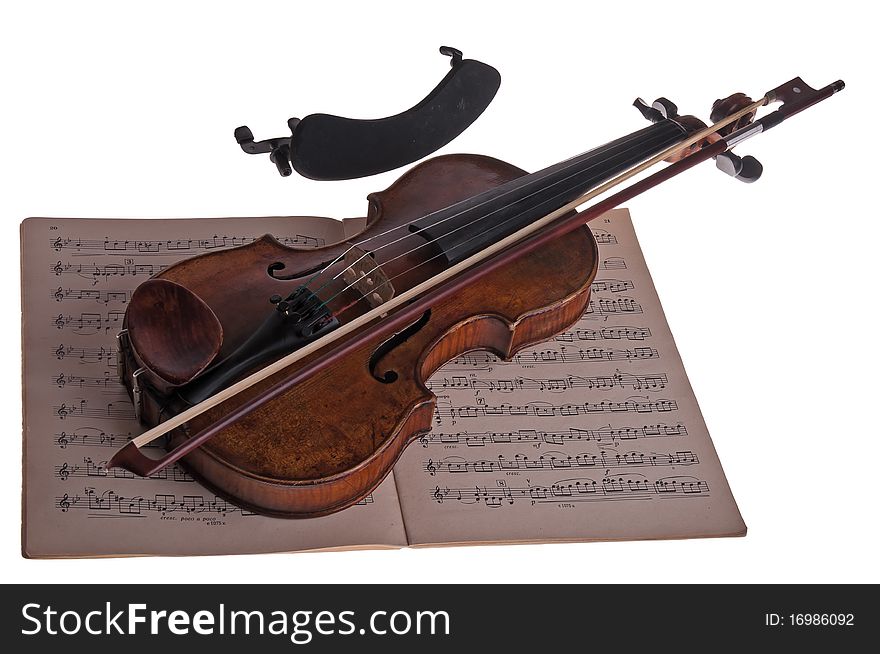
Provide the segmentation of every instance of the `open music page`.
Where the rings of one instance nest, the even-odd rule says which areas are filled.
[[[201,487],[181,468],[175,465],[146,480],[121,469],[107,470],[107,462],[117,449],[146,429],[136,421],[131,403],[116,375],[116,338],[129,297],[136,285],[178,260],[218,248],[235,247],[269,232],[288,245],[310,247],[336,242],[364,228],[364,219],[342,222],[325,219],[284,217],[163,220],[30,218],[22,224],[24,395],[24,501],[23,550],[28,557],[158,554],[221,554],[377,546],[403,546],[407,544],[393,479],[389,478],[366,500],[339,514],[308,520],[287,520],[263,517],[242,510]]]
[[[676,348],[626,210],[616,210],[590,223],[599,244],[600,264],[588,311],[576,325],[552,340],[522,351],[509,363],[483,352],[469,353],[446,365],[432,377],[428,386],[439,398],[433,431],[408,448],[394,471],[410,544],[672,538],[744,535],[745,527],[727,483]]]
[[[411,445],[391,475],[368,499],[336,515],[308,520],[272,519],[242,511],[203,488],[177,465],[145,480],[105,466],[114,451],[143,430],[115,373],[115,337],[132,290],[149,276],[180,259],[213,249],[239,245],[268,232],[292,246],[311,247],[352,237],[363,227],[363,219],[339,222],[316,218],[240,218],[167,220],[29,219],[22,224],[24,443],[23,553],[33,557],[157,554],[221,554],[470,542],[575,540],[742,535],[745,531],[669,332],[626,211],[614,211],[595,225],[602,262],[589,312],[579,324],[556,339],[521,353],[513,363],[500,363],[491,355],[472,353],[446,365],[429,382],[440,398],[433,432]]]

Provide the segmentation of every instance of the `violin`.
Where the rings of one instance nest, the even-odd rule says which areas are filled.
[[[134,290],[119,338],[119,371],[140,420],[151,428],[117,452],[109,464],[146,477],[177,461],[208,488],[240,506],[262,514],[290,518],[316,517],[344,509],[365,497],[385,478],[407,445],[431,428],[436,398],[425,386],[430,374],[465,351],[487,350],[505,359],[572,326],[586,310],[598,264],[598,246],[586,223],[616,206],[711,158],[722,171],[746,182],[756,181],[763,169],[757,159],[735,155],[731,148],[843,89],[841,80],[817,90],[796,78],[753,100],[740,92],[714,103],[709,126],[693,116],[680,116],[675,105],[662,97],[650,105],[639,99],[634,104],[651,125],[532,174],[489,156],[462,154],[434,157],[412,168],[386,190],[369,195],[365,229],[343,241],[316,248],[288,247],[267,235],[250,244],[186,259],[157,274]],[[156,459],[145,456],[141,447],[166,435],[166,453]],[[626,182],[665,161],[669,164],[623,187]],[[759,108],[780,102],[776,110],[758,119]],[[601,195],[606,196],[580,212],[576,209]]]

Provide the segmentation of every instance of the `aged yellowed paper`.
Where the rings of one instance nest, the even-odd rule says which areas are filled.
[[[591,223],[600,250],[600,266],[587,312],[577,324],[554,339],[523,351],[508,363],[480,351],[453,360],[431,378],[429,387],[439,397],[434,429],[406,451],[394,471],[410,544],[672,538],[745,534],[745,526],[735,504],[674,343],[626,210],[617,210]]]
[[[131,292],[141,281],[180,259],[211,250],[243,244],[268,232],[290,246],[312,247],[345,239],[346,230],[358,229],[357,223],[305,218],[197,219],[175,220],[43,219],[27,219],[22,226],[25,487],[24,552],[30,556],[67,556],[161,554],[217,554],[373,546],[407,545],[393,480],[388,478],[367,500],[342,513],[306,521],[288,521],[249,514],[204,489],[179,467],[172,467],[149,479],[136,478],[126,471],[105,468],[114,451],[145,429],[135,419],[130,400],[116,377],[116,337]]]
[[[141,432],[125,392],[115,379],[115,337],[132,290],[151,275],[180,259],[217,248],[237,246],[268,232],[288,244],[311,248],[355,236],[363,222],[290,217],[165,220],[29,219],[22,226],[24,438],[25,473],[23,547],[28,557],[71,556],[214,554],[453,543],[658,538],[741,535],[745,530],[682,366],[626,211],[615,211],[593,224],[602,259],[590,309],[578,324],[550,342],[526,350],[506,364],[485,353],[470,353],[440,369],[428,383],[439,397],[434,430],[409,447],[394,472],[365,502],[332,516],[309,520],[280,520],[249,514],[200,487],[182,468],[173,467],[147,480],[105,466],[113,451]]]

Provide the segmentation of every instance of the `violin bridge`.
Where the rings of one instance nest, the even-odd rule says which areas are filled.
[[[357,290],[370,305],[373,309],[390,300],[395,294],[395,290],[389,279],[382,269],[376,262],[373,254],[353,245],[346,253],[344,257],[345,268],[343,272],[343,279],[348,286]]]

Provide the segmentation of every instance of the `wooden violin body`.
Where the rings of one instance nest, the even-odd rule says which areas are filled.
[[[465,352],[484,349],[508,359],[525,346],[547,339],[575,323],[588,305],[591,285],[598,267],[596,242],[585,226],[474,283],[451,300],[435,305],[392,344],[387,337],[368,339],[365,346],[247,415],[181,459],[186,468],[208,487],[237,504],[263,514],[285,517],[313,517],[335,512],[364,498],[386,477],[407,444],[431,428],[436,399],[424,383],[437,368]],[[184,408],[170,400],[174,392],[242,344],[266,316],[269,296],[286,293],[348,247],[346,242],[313,249],[293,249],[266,235],[252,244],[191,258],[173,265],[135,291],[125,319],[128,338],[122,341],[124,377],[128,385],[135,370],[142,421],[154,426]],[[397,226],[526,174],[522,170],[495,159],[473,155],[450,155],[426,161],[405,174],[387,190],[370,195],[366,230],[357,238],[378,237]],[[169,447],[174,448],[296,369],[309,366],[313,354],[172,431]],[[388,251],[401,253],[393,265],[403,286],[416,261],[430,272],[434,264],[422,255],[388,245]],[[292,279],[279,279],[266,271],[280,263]]]

